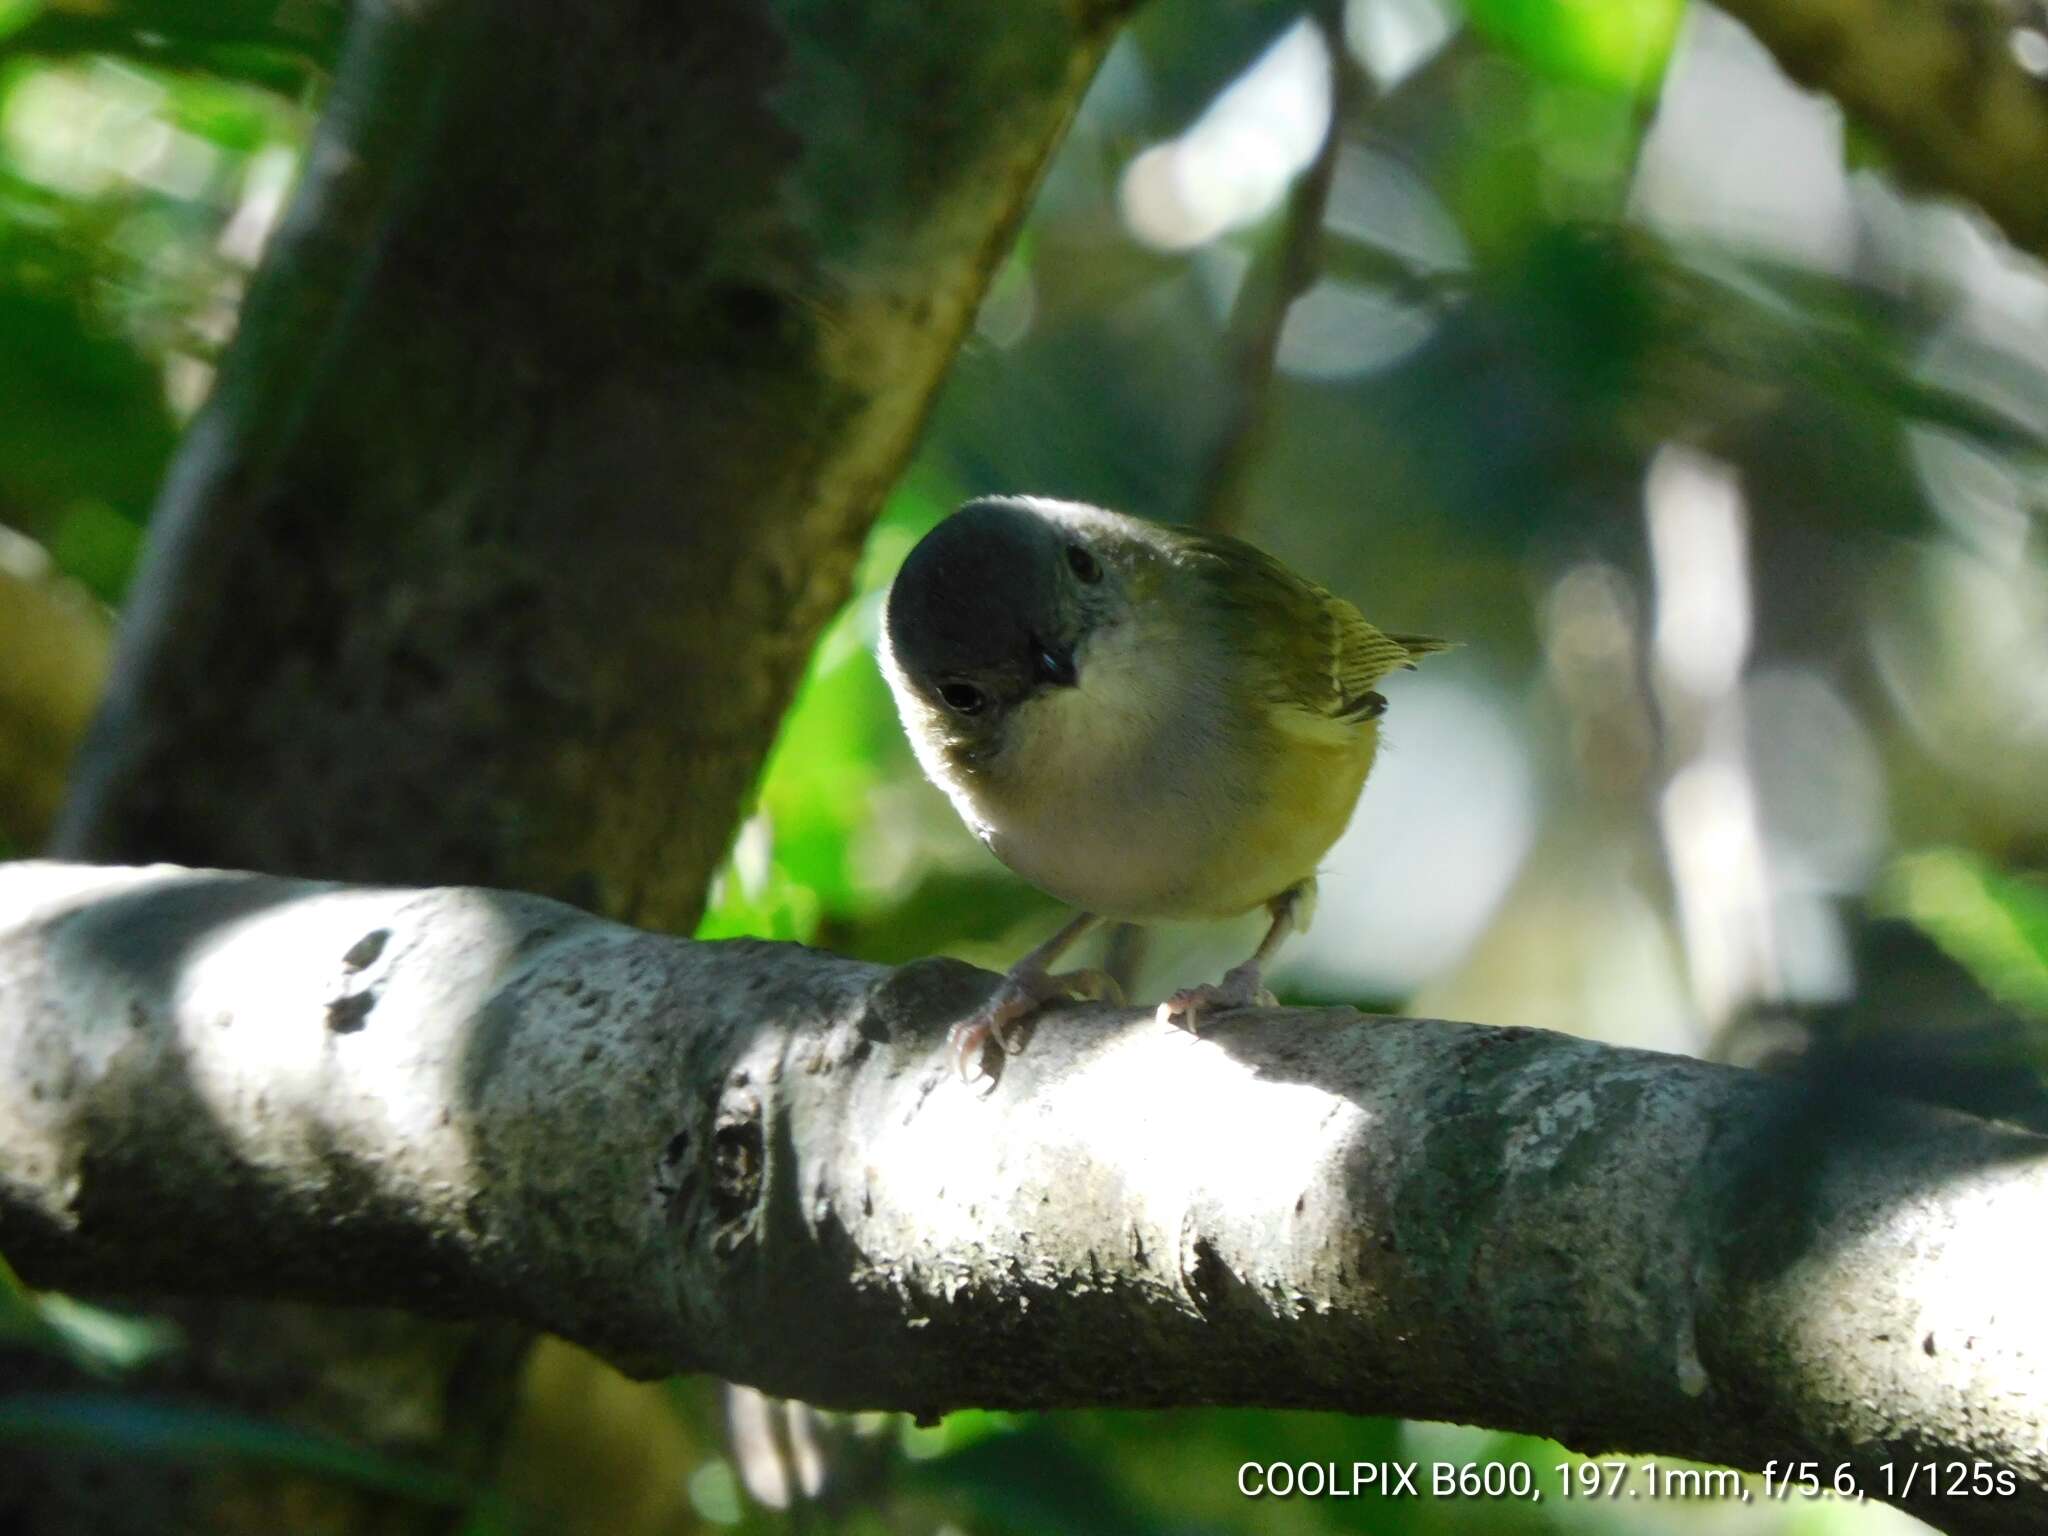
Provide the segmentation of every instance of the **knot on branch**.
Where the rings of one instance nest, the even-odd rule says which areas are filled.
[[[722,1224],[738,1224],[754,1207],[759,1198],[762,1181],[763,1138],[758,1101],[749,1096],[749,1103],[742,1109],[722,1111],[713,1137],[713,1205]]]
[[[694,1243],[708,1232],[710,1252],[727,1258],[757,1235],[766,1178],[766,1142],[762,1101],[744,1070],[733,1072],[714,1111],[708,1137],[687,1126],[675,1130],[662,1147],[653,1188],[671,1225],[688,1228],[688,1239]]]
[[[888,973],[869,993],[859,1024],[861,1036],[875,1040],[896,1040],[922,1032],[937,1035],[976,1009],[988,996],[993,981],[989,973],[956,959],[932,957],[910,962]]]

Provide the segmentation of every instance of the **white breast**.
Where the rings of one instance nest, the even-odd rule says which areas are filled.
[[[1048,691],[1020,707],[998,757],[976,773],[939,775],[963,815],[1003,861],[1027,881],[1065,902],[1102,915],[1132,920],[1224,917],[1248,910],[1312,870],[1324,847],[1277,846],[1265,833],[1272,809],[1256,746],[1259,726],[1215,684],[1217,659],[1190,649],[1187,635],[1148,634],[1143,622],[1128,622],[1093,635],[1079,656],[1079,686]]]

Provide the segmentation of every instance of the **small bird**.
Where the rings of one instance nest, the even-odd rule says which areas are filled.
[[[982,842],[1023,879],[1079,911],[1063,928],[1017,963],[981,1010],[955,1025],[949,1038],[957,1068],[970,1078],[989,1040],[1014,1053],[1011,1026],[1058,997],[1120,998],[1114,982],[1099,969],[1053,974],[1051,965],[1097,921],[1220,920],[1264,905],[1272,923],[1255,952],[1216,984],[1177,991],[1158,1007],[1159,1018],[1195,1030],[1205,1014],[1270,1002],[1261,974],[1289,933],[1309,924],[1318,861],[1345,828],[1375,757],[1385,700],[1375,685],[1446,642],[1380,632],[1347,603],[1238,539],[1151,522],[1078,503],[1029,496],[974,499],[939,524],[910,552],[887,597],[880,660],[919,763]]]

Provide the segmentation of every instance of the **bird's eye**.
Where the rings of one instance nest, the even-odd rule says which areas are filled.
[[[950,709],[960,715],[976,715],[986,706],[986,696],[980,688],[966,682],[953,682],[942,685],[938,691],[942,702]]]
[[[1077,544],[1067,546],[1065,552],[1066,561],[1074,576],[1085,584],[1097,584],[1102,578],[1103,573],[1097,560],[1082,546]]]

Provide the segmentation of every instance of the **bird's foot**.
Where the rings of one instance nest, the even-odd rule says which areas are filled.
[[[1262,984],[1260,965],[1254,961],[1232,968],[1219,983],[1179,990],[1157,1006],[1156,1019],[1163,1024],[1174,1024],[1197,1034],[1203,1017],[1251,1007],[1274,1006],[1277,1000]]]
[[[1014,1033],[1016,1025],[1055,1001],[1094,1000],[1122,1003],[1121,986],[1105,971],[1094,967],[1055,975],[1038,969],[1019,968],[1006,976],[986,1003],[975,1013],[953,1025],[947,1038],[954,1065],[964,1081],[971,1082],[978,1076],[994,1077],[987,1069],[984,1053],[992,1040],[1006,1056],[1017,1054],[1023,1043]]]

